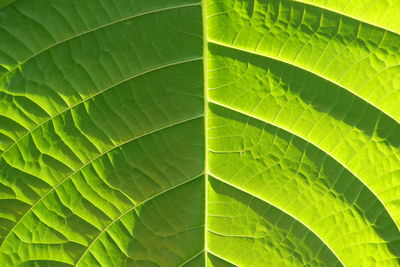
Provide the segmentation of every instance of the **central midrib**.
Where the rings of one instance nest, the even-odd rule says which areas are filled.
[[[207,29],[207,9],[206,11],[207,0],[201,0],[202,23],[203,29],[203,68],[204,100],[204,143],[204,150],[205,148],[204,155],[204,207],[205,211],[204,216],[204,265],[207,266],[208,255],[207,238],[208,229],[207,225],[208,203],[208,171],[209,173],[208,164],[208,80],[207,55],[208,38]]]

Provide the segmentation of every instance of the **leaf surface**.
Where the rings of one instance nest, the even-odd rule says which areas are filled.
[[[0,262],[3,266],[398,266],[400,262],[400,89],[400,21],[396,15],[400,10],[396,1],[264,0],[169,0],[104,0],[70,1],[17,0],[0,2]]]

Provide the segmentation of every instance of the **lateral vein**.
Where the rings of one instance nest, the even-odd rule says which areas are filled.
[[[10,145],[10,146],[1,153],[0,156],[1,157],[14,146],[21,141],[21,140],[46,123],[63,114],[83,103],[87,102],[87,101],[112,89],[119,85],[149,73],[166,68],[186,63],[197,61],[202,59],[200,56],[199,58],[195,58],[184,60],[155,67],[133,75],[125,79],[111,85],[89,96],[61,111],[52,116],[40,123],[30,130],[24,134]]]
[[[203,172],[191,178],[171,187],[164,190],[148,198],[129,209],[121,214],[116,218],[109,223],[92,241],[88,246],[87,248],[78,260],[75,265],[78,265],[83,258],[86,254],[88,252],[89,252],[91,247],[106,230],[125,215],[131,211],[136,209],[141,206],[157,197],[162,195],[177,188],[181,186],[197,179],[202,176],[205,173]]]
[[[97,159],[115,149],[135,140],[155,133],[165,129],[170,128],[177,125],[200,118],[204,116],[203,114],[186,119],[182,120],[178,122],[150,131],[138,136],[136,136],[106,150],[90,160],[77,169],[72,173],[64,179],[62,180],[42,196],[30,207],[18,221],[10,230],[3,240],[2,244],[0,246],[0,250],[5,243],[7,239],[19,224],[34,208],[39,202],[65,182],[70,179],[74,175]]]
[[[291,214],[291,213],[276,205],[268,201],[263,198],[252,193],[240,187],[229,182],[222,178],[221,178],[210,172],[209,174],[215,179],[231,187],[235,188],[240,191],[246,194],[262,201],[278,209],[284,213],[288,215],[303,225],[322,241],[325,245],[335,256],[342,265],[345,266],[344,264],[335,252],[324,239],[308,226],[295,216]]]
[[[380,202],[387,212],[393,223],[394,223],[398,230],[400,230],[399,226],[394,218],[391,214],[386,206],[384,201],[358,176],[349,168],[343,163],[326,150],[302,136],[284,127],[274,123],[261,118],[257,117],[252,114],[243,111],[226,105],[214,100],[209,99],[209,102],[221,107],[238,113],[257,120],[263,122],[280,129],[285,131],[305,141],[306,142],[311,144],[326,154],[332,159],[342,166],[346,170],[350,173],[362,183],[376,198]]]
[[[280,62],[290,65],[303,70],[321,78],[331,83],[336,85],[352,94],[365,102],[384,114],[388,117],[393,120],[397,123],[400,124],[400,119],[398,119],[388,113],[381,108],[371,102],[365,98],[357,94],[357,93],[333,80],[323,76],[320,74],[301,66],[290,61],[274,57],[261,53],[238,47],[213,40],[208,40],[209,42],[219,46],[221,46],[248,53],[256,55],[274,60]]]

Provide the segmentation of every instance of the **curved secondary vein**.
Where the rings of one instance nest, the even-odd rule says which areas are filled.
[[[285,214],[289,215],[291,217],[295,220],[302,224],[304,226],[323,242],[323,243],[333,254],[342,265],[345,266],[344,264],[335,252],[324,239],[315,232],[308,226],[295,216],[278,206],[277,206],[261,197],[254,194],[240,187],[229,182],[224,179],[217,176],[210,172],[208,173],[215,179],[223,183],[240,191],[250,196],[260,200],[276,208]]]
[[[0,11],[7,7],[8,6],[14,3],[16,0],[10,0],[7,2],[3,3],[0,7]]]
[[[349,14],[340,12],[340,11],[317,4],[313,3],[310,3],[303,0],[291,0],[289,1],[300,3],[304,5],[315,7],[321,9],[326,10],[333,13],[350,18],[351,19],[364,23],[383,30],[386,31],[393,33],[397,35],[400,35],[400,32],[394,31],[396,30],[389,29],[369,21],[362,19],[358,17],[353,16]]]
[[[34,203],[24,214],[18,221],[10,230],[3,240],[2,244],[0,246],[0,250],[5,243],[7,239],[16,228],[19,224],[27,215],[29,213],[48,195],[55,190],[64,183],[70,179],[77,173],[97,159],[113,150],[138,139],[172,127],[200,118],[204,116],[203,114],[195,116],[173,123],[142,134],[129,139],[104,151],[93,158],[81,166],[68,176],[62,180],[47,192]]]
[[[187,260],[183,262],[183,263],[178,266],[181,267],[185,265],[190,262],[196,258],[204,252],[203,248],[201,251],[197,253],[193,256]]]
[[[90,251],[90,249],[95,242],[99,239],[102,234],[106,232],[108,228],[112,226],[113,224],[119,220],[125,215],[131,211],[141,206],[147,202],[153,200],[153,199],[162,195],[179,187],[199,178],[203,175],[204,175],[204,172],[201,173],[178,184],[164,190],[148,198],[122,213],[116,218],[109,223],[92,241],[87,247],[84,252],[77,261],[75,265],[75,266],[79,264],[86,254],[86,253]],[[202,251],[195,255],[195,256],[199,255]]]
[[[19,63],[14,67],[9,70],[1,76],[0,75],[0,80],[2,79],[10,73],[19,68],[24,64],[42,53],[50,49],[63,43],[82,36],[95,31],[114,25],[128,20],[146,15],[151,14],[157,13],[170,10],[182,8],[195,6],[199,6],[201,4],[199,3],[192,3],[190,4],[186,4],[169,7],[156,9],[137,14],[130,16],[117,20],[111,22],[97,27],[80,33],[67,38],[63,39],[60,41],[56,42],[49,46],[35,53],[31,56]]]
[[[226,105],[217,101],[209,99],[208,102],[229,110],[233,111],[246,116],[268,124],[273,126],[279,129],[281,129],[297,137],[314,146],[326,154],[332,159],[339,164],[346,170],[350,173],[363,184],[380,203],[384,208],[387,212],[393,223],[396,227],[399,232],[400,228],[390,211],[385,204],[385,203],[368,185],[349,168],[327,151],[321,147],[311,141],[300,135],[284,127],[274,123],[258,117],[246,112]]]
[[[208,42],[209,42],[216,45],[225,47],[252,54],[264,57],[281,62],[282,62],[300,69],[313,74],[344,89],[365,102],[376,109],[384,114],[388,117],[395,121],[396,123],[400,124],[400,118],[398,119],[388,113],[381,108],[371,102],[365,98],[359,95],[355,92],[348,88],[347,88],[339,83],[328,78],[318,73],[301,66],[297,64],[283,59],[270,56],[259,52],[253,51],[246,49],[223,43],[218,41],[212,40],[208,40]]]
[[[236,267],[237,266],[238,266],[237,264],[233,263],[234,262],[228,260],[225,258],[224,258],[221,256],[209,250],[208,249],[208,253],[209,253],[215,257],[220,259],[221,260],[226,262],[227,263],[232,265]]]
[[[111,85],[85,98],[78,102],[59,112],[40,123],[24,134],[16,140],[6,149],[0,154],[0,158],[8,151],[14,146],[18,143],[24,138],[43,125],[48,122],[81,104],[82,104],[91,99],[97,96],[102,94],[111,89],[113,89],[119,85],[149,73],[166,68],[186,63],[197,61],[202,59],[202,56],[197,58],[189,59],[176,62],[167,64],[149,69],[139,73],[133,75],[129,77]]]

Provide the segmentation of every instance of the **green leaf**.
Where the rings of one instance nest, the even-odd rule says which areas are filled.
[[[291,0],[61,0],[14,0],[0,3],[0,266],[13,266],[399,266],[400,262],[400,64],[400,6],[396,1]]]

